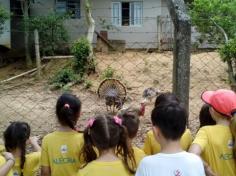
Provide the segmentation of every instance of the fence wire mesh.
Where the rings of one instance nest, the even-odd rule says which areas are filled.
[[[103,74],[108,67],[114,71],[114,77],[120,80],[127,87],[128,97],[125,106],[134,103],[139,103],[142,98],[142,93],[144,89],[151,87],[158,89],[164,92],[172,90],[173,53],[172,54],[173,42],[173,26],[169,17],[145,17],[143,23],[149,23],[148,28],[138,28],[120,27],[117,29],[108,30],[108,40],[116,40],[116,42],[122,39],[123,47],[119,42],[115,48],[122,47],[115,51],[109,51],[106,49],[107,45],[102,42],[98,47],[99,39],[94,35],[95,41],[94,45],[95,49],[96,67],[96,73],[86,77],[86,80],[90,81],[92,85],[89,89],[85,88],[84,84],[76,85],[70,88],[71,92],[79,96],[82,102],[82,115],[78,123],[82,130],[86,119],[93,116],[97,113],[101,113],[106,112],[106,107],[103,99],[99,99],[96,92],[100,82],[104,79]],[[43,79],[39,80],[35,79],[32,74],[16,80],[6,83],[0,85],[0,110],[1,114],[0,123],[0,133],[1,135],[11,121],[27,121],[31,126],[33,135],[38,135],[42,136],[54,130],[57,126],[57,121],[55,115],[55,108],[56,100],[63,90],[52,90],[48,82],[51,76],[66,65],[70,59],[55,59],[43,64],[47,65],[43,68]],[[219,55],[216,50],[197,50],[191,53],[190,100],[190,109],[189,122],[190,128],[194,134],[198,127],[198,116],[202,103],[200,99],[201,93],[205,90],[214,90],[220,88],[230,88],[227,79],[226,64],[222,62]],[[2,80],[20,73],[24,71],[21,67],[21,63],[17,62],[6,67],[0,69],[0,77]],[[145,132],[151,127],[150,118],[150,112],[153,106],[151,104],[147,109],[145,116],[142,121],[136,144],[141,145]],[[78,38],[78,34],[86,34],[87,28],[83,25],[68,22],[64,25],[71,29],[69,33],[71,39]],[[16,35],[23,35],[23,30],[11,30]],[[98,24],[97,31],[105,30]],[[64,45],[69,47],[73,42],[72,40]],[[99,21],[100,16],[94,19]]]

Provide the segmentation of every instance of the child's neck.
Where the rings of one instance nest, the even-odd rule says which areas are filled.
[[[19,148],[15,148],[17,149],[10,151],[13,155],[15,158],[21,157],[21,150]]]
[[[67,126],[63,126],[61,125],[58,129],[59,131],[66,132],[74,131],[74,130]]]
[[[119,160],[120,159],[116,156],[115,151],[115,149],[113,148],[111,149],[103,150],[99,151],[99,155],[101,155],[95,160],[99,161],[103,161],[107,162]]]
[[[221,118],[217,118],[216,122],[218,125],[229,126],[230,125],[230,121],[226,119]]]
[[[175,141],[171,140],[166,140],[164,141],[163,141],[159,144],[161,144],[161,153],[171,154],[181,152],[183,151],[181,147],[180,142],[179,140]]]

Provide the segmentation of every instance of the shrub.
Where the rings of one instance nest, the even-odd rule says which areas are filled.
[[[72,69],[66,68],[64,69],[63,69],[58,72],[53,76],[51,80],[51,85],[52,83],[53,87],[58,88],[63,88],[69,84],[69,83],[73,82],[77,82],[78,80],[76,75]]]
[[[90,53],[90,45],[87,39],[83,37],[76,42],[74,44],[72,47],[72,53],[73,53],[75,57],[74,62],[74,68],[75,72],[80,74],[82,77],[85,74],[88,69],[90,64],[91,64],[90,61],[89,57]]]
[[[115,70],[111,67],[109,66],[103,71],[102,75],[102,79],[104,79],[113,78],[115,73]]]
[[[88,89],[92,87],[92,82],[89,80],[85,80],[84,85],[85,89]]]
[[[60,50],[61,51],[63,47],[64,48],[65,48],[65,44],[68,40],[68,35],[67,31],[64,26],[64,22],[68,17],[68,15],[60,15],[56,13],[52,13],[43,16],[39,16],[33,17],[29,19],[30,30],[38,29],[39,33],[40,43],[42,55],[53,55]]]

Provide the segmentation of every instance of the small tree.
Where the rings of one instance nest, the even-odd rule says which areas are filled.
[[[236,82],[234,70],[234,66],[236,62],[235,58],[228,57],[233,55],[230,47],[233,43],[228,43],[230,40],[235,38],[236,30],[236,1],[230,0],[194,0],[192,4],[191,11],[191,15],[193,24],[197,26],[198,31],[203,35],[204,39],[208,39],[208,41],[215,43],[220,43],[218,46],[222,48],[220,52],[222,57],[223,61],[227,62],[228,68],[229,79],[230,83],[235,84]],[[220,44],[225,43],[222,45]]]
[[[0,6],[0,36],[2,34],[4,29],[4,25],[6,21],[9,17],[9,15],[5,9],[1,6],[1,3]]]
[[[67,31],[64,26],[64,21],[69,17],[66,15],[61,15],[54,13],[50,13],[49,15],[43,16],[32,17],[30,20],[30,28],[32,31],[36,28],[39,32],[41,51],[43,55],[54,55],[56,51],[57,51],[62,48],[65,48],[65,44],[68,40],[68,35]]]

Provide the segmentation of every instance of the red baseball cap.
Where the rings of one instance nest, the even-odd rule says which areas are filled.
[[[236,95],[234,91],[225,89],[218,89],[220,90],[212,91],[206,91],[202,93],[201,97],[203,101],[213,107],[214,109],[215,110],[223,115],[230,117],[232,116],[232,113],[236,112]]]

